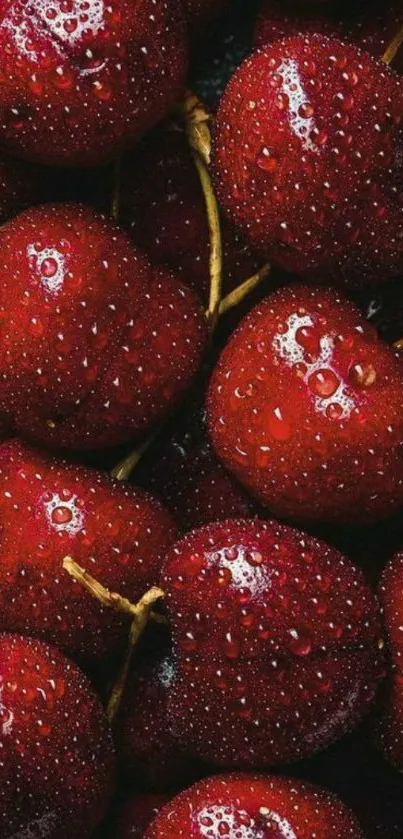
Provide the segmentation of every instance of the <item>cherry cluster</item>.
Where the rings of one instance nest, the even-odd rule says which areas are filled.
[[[403,299],[399,287],[403,270],[403,13],[400,0],[262,0],[245,4],[236,0],[0,0],[0,839],[400,839],[403,835],[403,366]],[[205,71],[218,92],[228,63],[232,69],[223,94],[206,104],[197,95]],[[239,32],[253,30],[241,63],[233,68]]]

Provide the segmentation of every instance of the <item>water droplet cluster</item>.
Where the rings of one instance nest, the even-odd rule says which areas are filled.
[[[208,405],[210,431],[216,452],[225,465],[273,512],[283,517],[351,521],[371,521],[387,516],[401,504],[403,496],[402,469],[403,445],[403,380],[400,362],[353,305],[333,291],[290,286],[274,293],[255,308],[241,323],[224,350],[211,380]]]
[[[380,633],[376,602],[358,570],[338,552],[296,530],[274,523],[236,520],[212,524],[186,535],[169,553],[161,576],[173,632],[175,665],[168,689],[167,709],[170,729],[181,747],[210,762],[229,767],[273,765],[291,761],[324,747],[351,727],[363,713],[373,695],[380,672],[377,645]]]
[[[267,776],[240,774],[236,775],[222,775],[203,780],[179,795],[162,808],[145,835],[145,839],[199,839],[279,839],[354,839],[363,839],[363,834],[354,816],[338,798],[319,788],[297,781]]]
[[[403,596],[403,555],[400,551],[390,561],[383,574],[380,589],[380,598],[383,609],[384,620],[388,635],[390,666],[386,700],[383,707],[383,714],[378,725],[378,735],[381,747],[387,757],[399,771],[403,771]]]
[[[179,1],[157,2],[151,0],[138,3],[129,0],[16,0],[2,5],[0,12],[0,136],[2,148],[48,164],[92,165],[106,161],[124,151],[164,116],[181,93],[187,62],[187,40],[185,23]]]
[[[128,441],[162,415],[186,387],[198,367],[205,340],[205,322],[200,304],[195,295],[172,276],[152,266],[144,255],[135,249],[126,235],[92,210],[72,205],[46,205],[26,212],[2,228],[0,238],[2,254],[0,304],[0,376],[2,387],[0,410],[22,435],[55,448],[93,449]]]
[[[128,228],[135,243],[150,256],[151,260],[174,270],[183,281],[205,296],[209,286],[209,237],[204,200],[195,166],[184,135],[172,126],[164,125],[146,138],[134,154],[124,158],[123,182],[121,200],[121,222]],[[223,218],[222,225],[224,256],[224,292],[230,291],[261,267],[261,262],[245,243],[233,226]]]
[[[402,130],[403,82],[396,74],[354,46],[318,35],[298,35],[279,41],[253,53],[233,76],[219,107],[215,131],[214,161],[218,194],[224,210],[254,247],[264,251],[286,269],[315,278],[327,284],[358,285],[398,276],[403,267],[403,210],[400,194],[403,177],[401,148]]]
[[[114,761],[112,740],[102,707],[90,684],[78,668],[66,659],[53,647],[19,636],[2,634],[0,638],[0,764],[2,780],[0,791],[0,836],[44,836],[48,839],[66,839],[73,834],[88,838],[103,818],[113,789]]]
[[[69,577],[62,567],[63,558],[69,555],[110,590],[118,592],[135,603],[151,585],[157,583],[162,557],[175,538],[176,531],[170,517],[157,502],[140,490],[118,485],[102,473],[72,465],[41,455],[22,443],[15,441],[0,446],[0,507],[1,551],[0,594],[1,624],[3,629],[46,639],[82,658],[101,656],[121,643],[127,632],[127,620],[105,608]]]

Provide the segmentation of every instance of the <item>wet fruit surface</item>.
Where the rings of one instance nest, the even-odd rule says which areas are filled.
[[[210,431],[217,455],[253,493],[276,514],[297,519],[319,519],[349,522],[367,522],[385,517],[400,506],[403,498],[402,471],[403,422],[403,381],[400,361],[390,348],[383,344],[355,307],[333,291],[293,286],[278,291],[263,301],[245,318],[228,343],[213,374],[209,397]]]
[[[321,282],[355,285],[384,280],[399,274],[403,266],[402,236],[403,214],[399,188],[403,173],[400,149],[402,141],[401,117],[403,90],[401,79],[387,67],[356,48],[322,36],[300,35],[276,43],[252,54],[234,75],[220,104],[215,131],[214,165],[219,198],[229,217],[256,248],[266,250],[283,268],[319,278]]]
[[[72,579],[62,567],[63,558],[68,555],[110,590],[119,593],[135,602],[158,580],[163,555],[174,540],[176,531],[171,518],[159,504],[141,490],[122,487],[103,473],[51,459],[18,442],[10,442],[0,447],[0,496],[1,562],[0,583],[0,629],[34,635],[51,641],[75,655],[86,658],[99,657],[124,640],[128,630],[128,621],[101,604]]]
[[[353,726],[368,706],[381,673],[378,650],[380,630],[376,603],[359,570],[338,552],[296,530],[274,523],[247,520],[215,523],[188,534],[170,550],[161,576],[173,633],[176,662],[168,692],[168,721],[175,738],[184,748],[207,760],[226,766],[261,766],[285,763],[320,750]]]
[[[147,839],[188,839],[190,835],[194,839],[267,839],[306,839],[311,836],[320,839],[363,839],[363,834],[354,816],[336,797],[317,787],[286,779],[246,775],[226,775],[205,780],[184,792],[163,808],[145,835]]]
[[[205,338],[205,325],[201,306],[193,293],[161,269],[152,267],[145,256],[136,250],[126,235],[90,209],[72,205],[47,205],[26,212],[1,229],[0,238],[2,253],[0,307],[0,372],[2,379],[0,410],[22,435],[55,447],[79,448],[97,448],[129,440],[161,415],[185,388],[199,364]]]
[[[148,137],[135,153],[125,158],[123,165],[123,182],[121,198],[121,221],[129,230],[133,241],[148,254],[151,260],[174,270],[184,283],[194,288],[205,297],[209,288],[209,266],[210,246],[205,204],[196,169],[184,133],[168,123]],[[224,243],[224,293],[231,290],[261,268],[261,262],[240,237],[237,231],[224,219],[222,225]]]
[[[161,450],[157,450],[153,457],[145,460],[136,471],[136,477],[145,488],[162,501],[165,506],[172,512],[179,527],[184,532],[200,525],[228,518],[241,518],[254,515],[256,507],[242,487],[221,464],[216,457],[206,433],[206,418],[204,410],[194,410],[190,417],[186,415],[185,422],[177,422],[171,436],[163,442]]]
[[[381,746],[388,760],[392,762],[398,770],[403,770],[403,553],[398,553],[389,563],[383,575],[380,588],[380,596],[388,639],[390,662],[390,670],[384,714],[380,722],[378,734]]]
[[[15,635],[0,635],[0,742],[1,752],[0,833],[2,837],[45,837],[49,839],[69,839],[73,834],[85,838],[90,836],[106,811],[114,784],[114,761],[112,741],[103,710],[90,684],[78,668],[66,659],[53,647]]]
[[[168,646],[146,660],[138,662],[132,671],[122,704],[116,727],[116,742],[120,768],[126,779],[135,779],[139,788],[166,793],[171,790],[177,791],[190,783],[195,775],[192,771],[192,761],[176,743],[167,724],[167,708],[168,692],[174,676],[175,666],[171,651]]]
[[[359,47],[371,53],[375,58],[380,59],[389,44],[398,31],[401,24],[401,7],[400,0],[373,0],[369,3],[365,0],[357,0],[343,8],[339,3],[313,6],[311,2],[305,8],[291,7],[287,10],[275,0],[263,0],[255,31],[255,47],[262,47],[278,39],[308,32],[338,37],[342,40],[355,43]],[[393,69],[400,71],[403,66],[400,54],[392,62]]]
[[[163,117],[181,94],[187,62],[186,28],[178,0],[166,2],[118,0],[68,0],[4,0],[0,5],[0,142],[3,149],[41,162],[68,165],[92,165],[113,158],[132,144]]]

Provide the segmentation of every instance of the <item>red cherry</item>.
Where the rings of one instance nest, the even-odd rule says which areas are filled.
[[[172,513],[181,529],[185,532],[197,526],[222,519],[252,516],[254,511],[254,504],[231,474],[225,470],[216,457],[211,444],[206,436],[204,413],[198,412],[186,420],[185,426],[177,427],[160,452],[157,450],[153,460],[145,459],[144,466],[140,465],[137,480],[141,471],[140,483],[157,496]]]
[[[168,125],[148,136],[137,153],[125,158],[121,200],[121,222],[129,228],[134,242],[150,256],[151,260],[173,269],[184,282],[205,295],[209,287],[209,235],[205,203],[197,173],[185,136],[172,125]],[[230,291],[258,270],[262,263],[244,242],[230,224],[223,220],[224,276],[225,291]]]
[[[164,413],[186,387],[199,364],[205,338],[205,323],[201,307],[195,295],[171,276],[152,266],[121,231],[89,209],[72,205],[47,205],[23,213],[0,230],[2,258],[0,269],[0,367],[2,382],[0,413],[13,422],[22,435],[55,447],[90,448],[112,445],[131,438]]]
[[[187,62],[186,27],[179,0],[132,2],[128,0],[113,0],[107,3],[96,0],[17,0],[2,4],[0,19],[0,136],[2,148],[22,156],[48,163],[68,165],[94,165],[117,156],[165,116],[181,93]]]
[[[136,779],[137,783],[149,790],[166,792],[181,789],[195,777],[194,762],[178,747],[167,725],[167,700],[169,688],[175,673],[175,662],[170,651],[164,644],[162,649],[135,667],[126,686],[125,692],[116,724],[116,739],[119,764],[125,776],[130,779]]]
[[[387,758],[398,770],[403,771],[403,552],[395,555],[386,568],[381,581],[380,596],[388,638],[390,658],[390,676],[384,714],[379,727],[379,737],[381,746]]]
[[[216,452],[226,466],[265,504],[277,515],[302,519],[320,519],[347,522],[368,522],[386,517],[401,505],[403,498],[401,477],[403,436],[403,375],[400,361],[390,348],[383,344],[355,306],[331,290],[292,286],[276,292],[252,310],[229,341],[213,374],[209,396],[210,429]]]
[[[340,14],[340,7],[312,8],[312,4],[307,8],[289,11],[285,13],[283,4],[279,4],[276,0],[263,0],[255,31],[255,45],[258,49],[278,39],[296,35],[301,32],[337,36],[344,40],[351,41],[377,58],[381,58],[389,44],[398,31],[401,24],[401,0],[376,0],[369,5],[367,0],[356,1]],[[400,51],[393,61],[393,70],[402,69]]]
[[[112,742],[103,710],[90,684],[80,670],[54,648],[36,641],[12,635],[0,635],[0,735],[2,782],[0,788],[0,836],[5,837],[45,837],[49,839],[69,839],[73,836],[89,837],[104,815],[113,787],[114,762]]]
[[[276,43],[252,54],[234,75],[222,99],[216,122],[214,158],[218,196],[230,219],[257,249],[266,250],[283,268],[331,282],[358,286],[398,275],[403,270],[403,205],[399,197],[403,171],[399,151],[402,141],[401,113],[403,104],[403,81],[387,67],[351,45],[316,35],[300,35]]]
[[[157,582],[162,557],[175,538],[175,530],[171,518],[157,502],[140,490],[118,484],[103,473],[51,459],[16,441],[0,446],[0,523],[1,537],[0,608],[2,629],[44,638],[80,657],[99,657],[122,642],[128,631],[127,618],[123,618],[94,599],[62,569],[62,558],[69,555],[108,588],[134,601],[140,598],[150,586]]]
[[[115,831],[113,835],[115,839],[143,839],[145,831],[167,800],[166,796],[150,795],[145,795],[141,796],[136,796],[129,800],[121,809]]]
[[[364,839],[361,829],[354,815],[337,797],[322,789],[299,781],[271,776],[241,774],[237,775],[223,775],[201,781],[181,794],[164,806],[145,835],[145,839],[230,839],[307,839],[311,836],[320,839]]]
[[[235,520],[208,525],[185,536],[168,554],[161,578],[172,626],[176,664],[168,694],[168,717],[170,729],[181,747],[203,759],[224,766],[260,766],[287,763],[322,749],[354,726],[372,700],[380,672],[377,648],[380,632],[376,601],[364,581],[361,571],[337,551],[303,533],[281,525],[253,520]]]

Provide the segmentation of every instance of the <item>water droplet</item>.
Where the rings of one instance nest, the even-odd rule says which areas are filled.
[[[267,422],[267,429],[272,438],[278,441],[287,441],[291,436],[292,431],[290,423],[284,415],[282,409],[278,406],[277,406],[270,410]]]
[[[266,172],[270,173],[275,171],[278,165],[277,160],[268,147],[264,147],[258,156],[256,160],[258,167]]]
[[[357,362],[352,367],[349,374],[350,380],[356,385],[364,388],[372,386],[376,382],[377,376],[376,371],[372,364],[361,362]]]
[[[298,329],[295,335],[296,340],[300,346],[301,346],[310,353],[316,356],[320,351],[320,333],[313,327],[306,326]]]
[[[66,524],[72,521],[73,516],[71,509],[65,506],[59,506],[54,509],[51,517],[53,522],[58,525],[62,524]]]
[[[339,386],[340,382],[338,378],[333,371],[327,368],[322,368],[322,369],[315,371],[309,378],[308,382],[309,386],[314,393],[320,397],[327,398],[333,395]]]
[[[303,657],[309,655],[312,649],[312,644],[311,639],[307,632],[303,630],[291,630],[290,633],[291,639],[290,643],[290,647],[292,651],[296,656]]]
[[[238,641],[234,639],[230,632],[225,636],[223,647],[224,654],[230,659],[235,659],[239,657],[240,651],[240,645]]]

